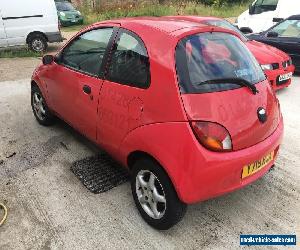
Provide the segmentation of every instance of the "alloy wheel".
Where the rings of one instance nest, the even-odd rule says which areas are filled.
[[[42,121],[45,119],[46,115],[46,111],[43,98],[38,92],[35,92],[33,95],[33,105],[36,116]]]
[[[147,170],[140,170],[136,177],[136,192],[138,200],[140,204],[143,209],[151,218],[156,219],[161,219],[164,215],[166,211],[166,199],[165,194],[163,188],[158,179],[151,171]]]
[[[44,46],[43,41],[39,39],[35,39],[32,43],[32,47],[36,52],[40,52],[44,50]]]

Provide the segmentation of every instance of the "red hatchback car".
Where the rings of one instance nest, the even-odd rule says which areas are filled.
[[[60,117],[106,151],[122,164],[130,170],[132,178],[131,185],[134,200],[139,211],[148,224],[158,229],[168,229],[179,221],[186,211],[186,205],[209,199],[243,187],[263,176],[273,165],[277,156],[283,133],[283,121],[278,101],[260,66],[244,44],[235,33],[223,28],[161,18],[134,18],[102,22],[89,26],[78,34],[55,56],[45,56],[42,64],[35,71],[32,78],[32,104],[33,112],[38,122],[43,125],[52,125],[55,116]]]
[[[224,28],[229,29],[237,33],[240,38],[246,45],[256,58],[265,72],[270,83],[275,91],[287,87],[291,84],[291,80],[295,70],[295,67],[292,63],[290,56],[284,52],[272,46],[259,42],[252,40],[248,38],[237,28],[227,21],[223,19],[215,17],[188,16],[187,16],[171,16],[168,18],[190,21],[203,24],[212,25]]]

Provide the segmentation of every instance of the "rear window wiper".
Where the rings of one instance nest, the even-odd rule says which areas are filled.
[[[199,83],[199,85],[206,84],[233,84],[240,85],[240,86],[249,88],[254,95],[255,95],[259,92],[254,84],[253,84],[246,80],[242,78],[219,78],[221,79],[217,79],[209,80]]]

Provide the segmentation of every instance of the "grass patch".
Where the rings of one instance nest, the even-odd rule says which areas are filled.
[[[62,28],[62,31],[67,32],[73,32],[81,29],[90,24],[101,21],[126,17],[150,16],[154,16],[185,15],[213,16],[225,18],[236,17],[248,8],[249,4],[253,0],[245,0],[245,2],[241,4],[227,5],[220,6],[212,5],[210,6],[191,1],[192,2],[185,2],[171,1],[164,4],[154,4],[134,2],[127,0],[126,0],[115,3],[102,3],[107,1],[102,1],[100,5],[93,8],[85,4],[79,8],[84,16],[84,25],[76,25]]]
[[[60,29],[64,32],[73,32],[78,31],[85,27],[86,27],[87,24],[83,25],[75,25],[63,27]]]
[[[217,6],[213,5],[209,6],[205,5],[195,2],[168,2],[165,4],[151,4],[132,2],[126,0],[115,4],[102,4],[95,8],[91,8],[85,5],[80,9],[83,14],[85,18],[85,25],[93,23],[104,20],[126,17],[149,16],[157,16],[180,15],[188,15],[211,16],[221,17],[224,18],[235,17],[239,15],[248,8],[249,4],[249,0],[242,4],[229,5]]]
[[[248,8],[249,3],[254,0],[245,0],[245,2],[241,4],[227,5],[220,6],[214,5],[209,6],[198,3],[194,1],[183,1],[185,2],[177,1],[169,1],[164,4],[152,3],[153,4],[143,3],[143,1],[124,0],[122,1],[98,1],[99,5],[92,7],[87,5],[87,2],[79,8],[84,16],[84,25],[76,25],[62,28],[62,32],[73,32],[78,31],[88,25],[97,22],[105,20],[127,17],[150,16],[186,15],[213,16],[225,18],[234,17],[239,15]],[[33,52],[25,48],[21,49],[16,49],[14,48],[10,50],[0,50],[0,58],[30,57],[41,57],[42,54]]]
[[[10,49],[12,50],[4,49],[6,50],[0,50],[0,58],[9,58],[26,57],[42,57],[42,55],[41,53],[37,53],[29,50],[30,49],[24,48],[19,49],[15,48]]]

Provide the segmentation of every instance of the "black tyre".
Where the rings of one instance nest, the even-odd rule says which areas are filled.
[[[159,230],[167,230],[179,222],[185,214],[187,208],[186,204],[180,201],[169,177],[158,163],[149,158],[144,158],[137,161],[133,166],[131,184],[132,194],[136,205],[143,219],[152,227]]]
[[[47,40],[44,35],[40,34],[33,34],[29,36],[28,41],[28,46],[30,49],[31,50],[35,52],[42,52],[46,51],[48,46],[47,41]]]
[[[50,111],[40,90],[37,86],[33,86],[31,90],[31,104],[34,116],[39,123],[40,124],[44,126],[48,126],[52,125],[55,121],[55,117]]]

